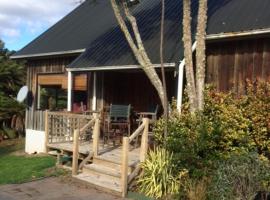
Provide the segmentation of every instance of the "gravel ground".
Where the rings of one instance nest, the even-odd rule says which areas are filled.
[[[111,194],[107,193],[88,187],[87,187],[64,178],[48,178],[32,182],[20,184],[13,184],[0,186],[0,200],[124,200]]]

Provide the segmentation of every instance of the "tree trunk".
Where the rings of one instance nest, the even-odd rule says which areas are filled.
[[[165,9],[165,0],[161,0],[162,7],[161,10],[161,21],[160,38],[160,61],[161,67],[162,79],[164,94],[164,103],[165,101],[164,109],[165,125],[164,131],[164,135],[165,139],[167,137],[168,129],[168,106],[167,91],[166,80],[166,76],[164,66],[164,58],[163,53],[164,47],[163,49],[164,43],[164,27]]]
[[[191,13],[190,9],[191,4],[190,0],[183,0],[183,35],[184,51],[184,55],[186,64],[186,68],[185,72],[186,72],[187,85],[187,89],[189,100],[190,106],[190,110],[193,114],[196,111],[197,107],[197,101],[196,88],[195,83],[193,66],[192,51],[192,40],[191,35],[192,37],[191,30]]]
[[[124,7],[124,12],[132,27],[133,32],[135,36],[136,42],[133,39],[129,31],[117,5],[116,0],[111,0],[111,4],[116,18],[121,29],[124,34],[127,41],[132,51],[141,67],[149,79],[152,84],[155,88],[158,94],[164,109],[165,111],[166,104],[164,100],[164,95],[165,95],[163,86],[161,81],[156,71],[147,54],[142,42],[135,17],[131,15],[128,8],[124,2],[124,4],[122,3],[123,9]]]
[[[204,98],[205,68],[205,64],[206,66],[205,59],[206,55],[205,54],[205,47],[206,49],[205,40],[206,35],[207,15],[207,0],[200,0],[199,3],[198,20],[197,29],[196,42],[197,40],[196,60],[196,84],[198,103],[198,108],[199,110],[203,110],[204,104]]]

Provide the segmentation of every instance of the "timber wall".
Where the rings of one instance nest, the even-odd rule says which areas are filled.
[[[254,39],[247,39],[243,40],[227,41],[211,43],[207,43],[207,60],[206,81],[213,84],[220,91],[225,91],[234,90],[237,94],[241,94],[245,93],[245,87],[247,79],[254,81],[259,79],[266,80],[270,81],[270,38],[258,38]]]
[[[72,62],[75,58],[75,56],[72,56],[68,57],[62,57],[42,59],[38,59],[28,60],[26,64],[27,68],[27,85],[32,94],[33,99],[32,100],[31,106],[27,108],[26,115],[25,123],[27,129],[40,130],[44,130],[44,124],[42,123],[44,120],[44,112],[40,111],[36,111],[37,107],[37,101],[36,97],[37,89],[37,85],[38,75],[45,74],[61,74],[66,75],[66,72],[65,67]]]

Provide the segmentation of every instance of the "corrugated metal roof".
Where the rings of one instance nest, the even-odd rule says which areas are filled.
[[[80,67],[109,66],[113,66],[134,65],[138,64],[132,53],[124,36],[119,27],[118,26],[113,28],[109,31],[102,35],[89,45],[86,51],[68,67]],[[156,0],[143,0],[133,11],[133,13],[136,17],[140,33],[145,47],[150,58],[153,63],[159,63],[160,19],[161,12],[160,5],[160,1]],[[180,28],[181,30],[181,6],[176,0],[166,0],[166,11],[164,33],[164,60],[168,63],[174,62],[180,55],[180,50],[182,45]]]
[[[117,26],[116,20],[112,20],[113,14],[111,7],[108,0],[104,0],[94,1],[90,0],[83,3],[57,23],[26,46],[15,54],[14,56],[30,55],[39,54],[44,54],[52,52],[64,52],[68,51],[81,50],[85,49],[88,45],[105,32],[113,27]]]
[[[237,32],[253,30],[261,29],[270,28],[270,0],[209,0],[209,5],[210,9],[208,24],[208,34],[224,33],[233,32]]]
[[[86,48],[86,51],[69,66],[72,67],[110,66],[133,65],[137,63],[127,43],[123,34],[117,25],[109,0],[101,0],[96,3],[88,1],[84,3],[58,23],[16,54],[17,55],[24,55],[81,49]],[[270,0],[208,0],[208,34],[213,34],[244,31],[267,28],[270,27]],[[148,53],[153,63],[159,63],[160,11],[160,0],[143,0],[133,11],[137,19],[141,35]],[[166,5],[165,28],[165,38],[164,55],[166,63],[178,62],[182,55],[182,34],[181,29],[182,25],[182,0],[165,0]],[[198,0],[192,0],[192,9],[195,14],[198,7]],[[193,14],[193,32],[195,32],[196,16]]]

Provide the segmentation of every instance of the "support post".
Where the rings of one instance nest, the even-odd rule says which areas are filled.
[[[48,147],[49,133],[49,129],[48,124],[49,126],[48,121],[49,121],[48,116],[48,110],[46,110],[45,113],[45,126],[44,124],[45,128],[45,152],[48,153]]]
[[[75,130],[74,132],[73,145],[73,150],[72,165],[72,173],[73,177],[75,175],[77,175],[78,171],[78,165],[79,149],[79,130]]]
[[[98,117],[96,115],[95,117],[95,122],[93,132],[93,150],[94,156],[98,156],[99,149],[99,145],[100,129],[100,121]]]
[[[182,102],[183,90],[183,84],[184,72],[185,60],[181,61],[181,62],[179,66],[178,73],[178,81],[177,96],[177,109],[180,113],[181,111]]]
[[[128,137],[124,137],[123,139],[123,143],[122,158],[121,175],[121,179],[122,193],[122,197],[126,197],[127,193],[128,176],[128,159],[129,143],[129,139]]]
[[[177,110],[178,110],[180,114],[181,112],[182,102],[183,92],[183,88],[184,72],[185,60],[184,58],[181,62],[180,60],[178,75],[178,81],[177,98]],[[192,52],[194,52],[197,46],[197,42],[195,41],[192,46]]]
[[[96,91],[97,83],[96,76],[96,72],[94,72],[93,75],[93,89],[92,104],[92,110],[96,110],[97,108],[97,104]]]
[[[72,111],[72,86],[73,82],[72,73],[71,71],[68,71],[68,97],[67,101],[68,99],[67,106],[67,111],[70,111],[68,112]]]
[[[145,125],[144,130],[142,135],[140,153],[140,162],[144,162],[146,158],[148,147],[148,141],[149,125],[149,118],[143,118],[143,122]]]

